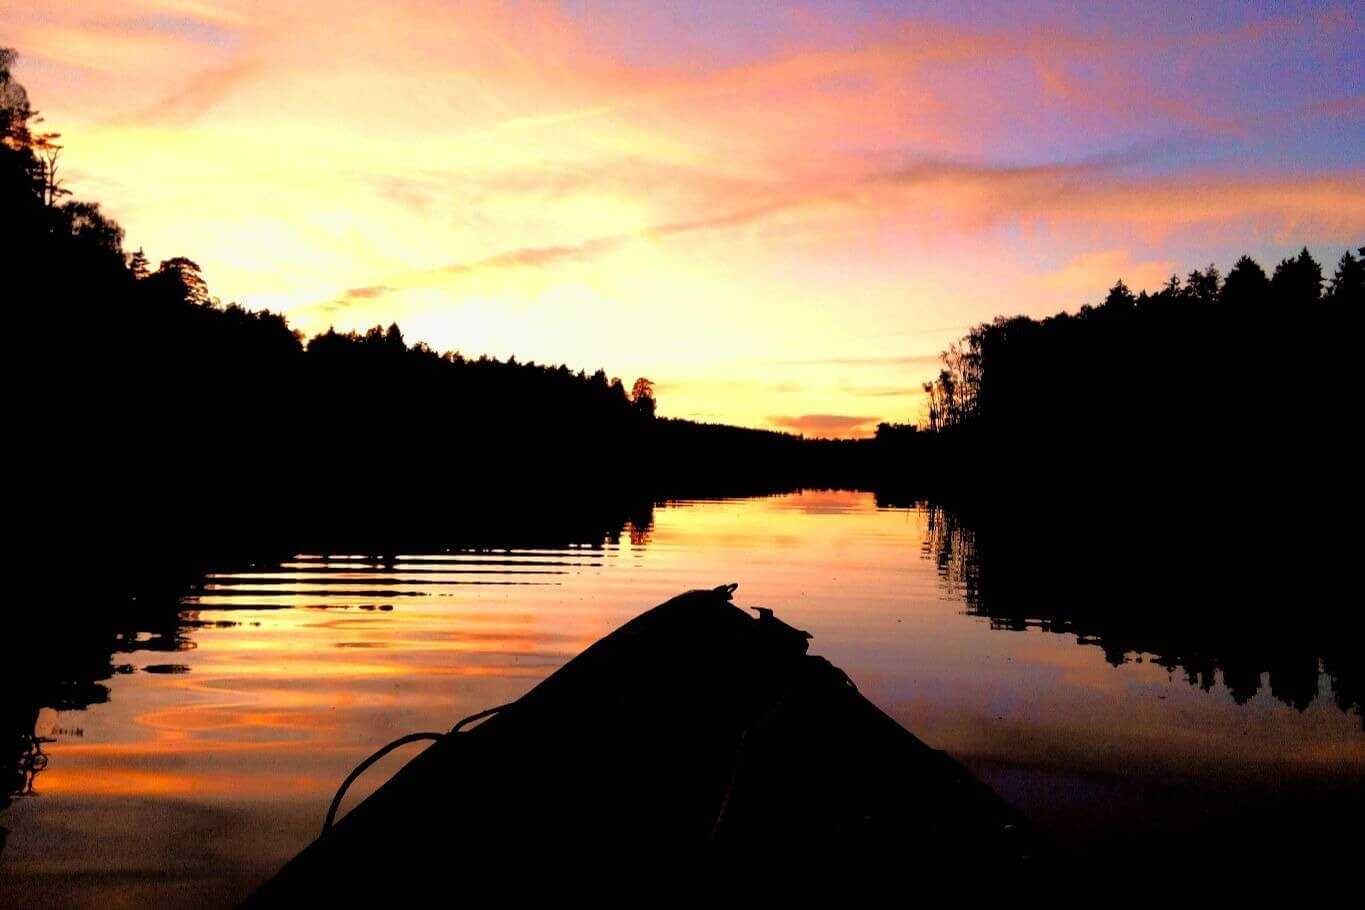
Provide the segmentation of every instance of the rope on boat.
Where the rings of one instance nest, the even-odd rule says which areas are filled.
[[[350,786],[369,768],[396,749],[414,742],[430,740],[439,742],[456,736],[469,724],[505,710],[517,702],[513,702],[487,709],[468,716],[457,722],[447,733],[433,732],[419,732],[406,735],[386,744],[363,761],[347,776],[338,789],[327,812],[321,834],[326,835],[333,826],[342,801]],[[746,746],[747,735],[752,727],[741,732],[735,763],[712,831],[713,839],[722,826],[728,813],[729,803]],[[729,601],[738,586],[738,582],[717,586],[712,592]],[[765,720],[780,708],[790,690],[789,688],[760,720]],[[767,610],[768,617],[772,616],[772,610]],[[765,611],[757,607],[761,616]]]
[[[372,754],[358,765],[341,784],[334,797],[328,810],[321,833],[325,835],[334,825],[337,812],[348,789],[365,771],[394,750],[410,743],[428,740],[442,741],[460,734],[463,728],[469,724],[502,711],[516,702],[501,705],[481,711],[463,718],[447,732],[421,732],[405,735],[387,744]]]

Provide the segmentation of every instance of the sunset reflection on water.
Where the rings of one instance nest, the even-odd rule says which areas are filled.
[[[187,904],[235,901],[314,837],[335,787],[356,763],[380,744],[415,730],[442,730],[464,715],[514,699],[601,636],[646,608],[686,589],[739,581],[738,604],[773,606],[781,618],[814,634],[813,650],[844,668],[867,696],[927,742],[953,753],[1025,811],[1066,824],[1066,813],[1102,794],[1105,814],[1142,810],[1145,781],[1217,782],[1256,789],[1330,775],[1349,782],[1365,782],[1365,743],[1360,718],[1333,705],[1326,691],[1300,712],[1262,691],[1242,705],[1219,683],[1206,692],[1140,653],[1115,668],[1097,647],[1078,647],[1076,635],[1000,631],[969,611],[955,584],[925,555],[929,516],[923,509],[879,509],[871,493],[807,493],[759,499],[676,503],[655,510],[652,527],[631,527],[608,545],[372,557],[300,555],[285,563],[211,575],[184,602],[176,640],[164,649],[116,652],[107,701],[81,710],[42,710],[37,726],[49,764],[0,820],[12,830],[0,861],[0,901]],[[381,763],[358,783],[348,804],[373,789],[421,748],[420,744]]]

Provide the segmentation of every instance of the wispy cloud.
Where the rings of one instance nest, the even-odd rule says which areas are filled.
[[[152,259],[193,255],[222,297],[287,311],[306,330],[400,320],[409,337],[448,347],[612,367],[623,374],[689,377],[667,393],[663,409],[821,433],[869,432],[863,404],[909,409],[917,380],[937,370],[936,348],[996,313],[1051,311],[1094,300],[1117,277],[1136,287],[1211,260],[1226,265],[1244,250],[1269,261],[1304,242],[1330,260],[1365,233],[1365,174],[1359,152],[1365,98],[1354,76],[1365,47],[1358,4],[1338,4],[1311,14],[1280,14],[1257,5],[1194,6],[1177,20],[1141,8],[1097,6],[1082,17],[1039,4],[920,18],[897,9],[864,19],[846,7],[754,4],[735,35],[706,20],[679,43],[675,7],[610,18],[552,4],[342,0],[31,0],[0,7],[0,32],[26,55],[19,72],[51,127],[63,131],[73,191],[101,199]]]
[[[924,395],[922,385],[909,387],[904,386],[882,387],[871,387],[843,386],[839,388],[842,393],[858,397],[881,397],[896,398],[909,397],[918,398]]]
[[[849,356],[822,358],[803,360],[773,361],[776,365],[795,366],[843,366],[866,367],[907,366],[931,366],[940,363],[940,356],[936,354],[917,354],[913,355],[870,356]]]
[[[258,60],[237,60],[226,65],[198,73],[184,85],[165,97],[130,115],[117,118],[120,125],[152,125],[164,127],[185,126],[199,119],[253,77],[261,73],[263,68]]]
[[[346,291],[344,295],[345,299],[364,299],[368,300],[377,298],[393,291],[394,289],[390,287],[381,285],[353,288]]]
[[[658,240],[681,235],[733,228],[757,221],[771,214],[800,203],[794,200],[774,202],[745,208],[719,215],[669,223],[594,238],[580,243],[539,247],[523,247],[468,262],[459,262],[446,266],[444,270],[454,274],[492,269],[527,267],[540,267],[564,261],[591,259],[611,251],[628,242],[640,240]]]
[[[384,285],[374,285],[347,289],[337,297],[330,299],[313,303],[304,308],[296,308],[296,313],[305,309],[320,313],[335,313],[355,304],[375,300],[395,292],[395,288]]]
[[[941,229],[964,232],[1004,223],[1088,231],[1105,224],[1139,227],[1149,236],[1195,226],[1228,224],[1243,220],[1344,234],[1365,223],[1365,172],[1305,179],[1227,178],[1209,174],[1195,184],[1183,179],[1122,176],[1118,159],[1095,159],[1050,166],[997,166],[939,161],[922,163],[823,186],[793,186],[765,201],[724,212],[592,237],[577,242],[514,248],[479,258],[451,263],[437,270],[451,276],[494,270],[547,267],[596,259],[636,241],[662,242],[674,238],[730,230],[762,222],[781,214],[833,206],[879,212],[884,217],[918,217],[907,212],[930,213]],[[914,358],[885,358],[832,360],[828,363],[906,363]]]
[[[880,419],[874,416],[860,416],[833,414],[807,414],[799,416],[774,416],[769,418],[769,423],[773,426],[811,436],[824,437],[860,437],[871,435]]]

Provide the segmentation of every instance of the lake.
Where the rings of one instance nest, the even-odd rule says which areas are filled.
[[[1203,600],[1247,596],[1187,587],[1161,557],[1166,544],[1123,556],[1132,574],[1077,575],[1075,561],[1050,559],[1043,541],[1009,547],[946,510],[913,503],[897,507],[866,492],[807,492],[748,499],[669,502],[631,517],[598,539],[376,555],[313,554],[210,573],[184,595],[165,621],[125,624],[101,638],[73,629],[53,642],[10,642],[5,649],[31,649],[38,676],[6,715],[17,794],[0,819],[9,832],[0,855],[0,904],[219,905],[237,900],[315,836],[337,784],[368,752],[407,732],[444,729],[463,715],[512,700],[598,638],[633,616],[683,590],[738,581],[737,605],[773,607],[780,619],[814,634],[812,649],[844,669],[871,700],[931,745],[950,753],[1071,848],[1087,854],[1239,836],[1269,849],[1303,839],[1289,824],[1353,825],[1365,779],[1358,644],[1287,600],[1268,615],[1299,617],[1256,635],[1215,609],[1216,622],[1188,619]],[[347,807],[378,785],[422,745],[376,765],[353,789]],[[1136,589],[1163,602],[1150,623],[1128,603]],[[1062,590],[1085,577],[1085,591]]]

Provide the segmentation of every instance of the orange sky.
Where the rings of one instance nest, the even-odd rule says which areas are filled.
[[[1000,314],[1041,314],[1097,300],[1115,278],[1153,288],[1172,272],[1250,252],[1270,265],[1305,242],[1327,263],[1365,240],[1360,14],[1348,8],[1286,6],[1272,15],[1219,4],[1172,4],[1164,15],[1075,14],[1043,4],[967,4],[950,14],[916,3],[693,4],[481,3],[220,0],[35,0],[0,6],[0,41],[21,51],[17,74],[65,145],[65,172],[76,195],[101,201],[153,261],[181,254],[199,261],[219,297],[283,311],[305,332],[399,321],[409,339],[475,354],[484,352],[656,380],[663,414],[824,433],[863,433],[879,419],[916,420],[923,414],[918,385],[935,371],[935,355],[973,323]]]

